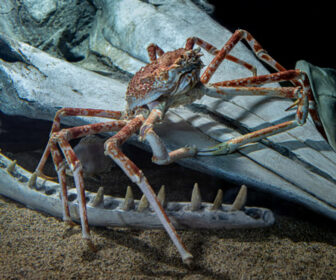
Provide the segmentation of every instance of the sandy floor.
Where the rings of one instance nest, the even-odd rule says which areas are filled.
[[[290,217],[276,214],[277,223],[272,227],[264,229],[195,231],[180,231],[181,237],[194,256],[194,265],[190,268],[183,265],[175,248],[163,230],[144,230],[91,228],[94,242],[99,249],[97,253],[91,252],[82,240],[80,226],[70,229],[60,220],[29,209],[4,197],[0,197],[0,279],[175,279],[336,279],[336,230],[335,223],[318,217],[312,220],[301,216]],[[198,180],[201,186],[209,185],[203,192],[206,200],[210,201],[213,187],[224,182],[193,173],[174,165],[165,168],[159,167],[150,172],[146,168],[151,169],[151,164],[144,163],[143,168],[154,186],[163,181],[168,188],[173,184],[177,185],[168,193],[174,199],[185,192],[190,194],[193,181]],[[125,192],[125,183],[122,175],[115,169],[113,185],[121,185],[120,194]],[[29,162],[36,167],[35,156],[20,153],[18,157],[22,164]],[[181,183],[190,187],[181,193]]]
[[[0,198],[0,231],[1,235],[0,250],[0,279],[159,279],[323,279],[335,279],[336,271],[336,236],[334,231],[308,223],[284,217],[277,217],[277,222],[275,226],[265,229],[221,231],[187,231],[181,232],[182,239],[195,257],[195,265],[191,269],[182,265],[178,254],[164,231],[91,228],[94,242],[99,249],[97,254],[92,253],[81,239],[80,226],[70,230],[59,220],[28,209],[7,199]]]

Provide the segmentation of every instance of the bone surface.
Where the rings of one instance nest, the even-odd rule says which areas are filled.
[[[219,211],[211,211],[211,203],[203,203],[201,211],[190,211],[190,202],[169,202],[166,207],[166,211],[176,228],[228,228],[241,228],[262,227],[271,226],[274,222],[274,218],[273,214],[270,210],[262,208],[248,207],[243,211],[239,211],[231,212],[229,204]],[[38,178],[36,184],[33,188],[29,187],[29,179],[32,174],[17,165],[14,173],[10,173],[5,169],[14,162],[0,154],[0,192],[1,194],[18,201],[30,208],[44,212],[57,217],[62,217],[62,203],[60,197],[60,187],[57,183]],[[88,214],[89,224],[97,226],[123,226],[139,228],[161,228],[162,224],[156,216],[148,207],[148,202],[135,200],[134,203],[137,210],[133,209],[122,210],[125,200],[104,195],[104,207],[96,207],[88,202]],[[78,204],[76,197],[70,204],[70,212],[71,216],[75,221],[79,222],[79,217],[77,212]],[[86,191],[87,201],[93,201],[97,194]],[[69,189],[69,196],[77,196],[75,190]],[[139,212],[139,207],[143,208]],[[146,204],[141,206],[142,203]]]
[[[96,195],[94,197],[92,201],[91,203],[90,201],[90,206],[93,207],[103,207],[104,205],[104,189],[103,187],[99,187],[99,188]]]

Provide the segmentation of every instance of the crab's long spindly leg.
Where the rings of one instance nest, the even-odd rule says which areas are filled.
[[[186,42],[185,49],[189,49],[187,50],[193,49],[194,45],[197,44],[211,54],[215,56],[221,51],[216,48],[216,47],[209,43],[197,37],[189,37]],[[253,76],[257,76],[257,68],[252,65],[234,56],[228,54],[224,58],[228,60],[238,64],[246,68],[252,72]]]
[[[71,225],[72,225],[68,204],[67,188],[66,183],[66,179],[65,166],[63,160],[63,158],[58,148],[56,143],[50,141],[50,149],[55,168],[57,172],[58,176],[58,180],[61,187],[61,195],[63,210],[63,221]]]
[[[59,182],[62,188],[63,216],[64,221],[71,223],[71,220],[69,212],[65,175],[65,167],[63,163],[63,159],[61,154],[59,148],[63,154],[74,176],[75,184],[78,196],[80,218],[83,238],[87,240],[90,247],[94,248],[90,238],[86,207],[83,174],[82,166],[69,143],[71,139],[79,138],[85,136],[94,134],[119,130],[127,124],[127,121],[117,120],[108,122],[98,123],[63,129],[57,132],[53,132],[49,141],[49,145],[56,170],[58,174]]]
[[[224,81],[208,84],[208,86],[218,88],[223,87],[222,89],[229,87],[245,87],[247,88],[251,86],[255,86],[264,84],[275,83],[284,81],[295,80],[299,85],[299,87],[302,87],[302,82],[299,80],[306,80],[307,78],[304,72],[297,70],[285,70],[285,71],[253,77],[250,77],[233,80]]]
[[[153,129],[155,122],[162,120],[163,113],[158,105],[159,108],[152,109],[148,117],[142,126],[139,133],[141,141],[147,140],[151,147],[153,154],[152,161],[157,164],[162,165],[166,165],[171,163],[179,159],[187,157],[191,157],[195,155],[197,151],[196,147],[193,146],[180,148],[175,150],[168,153],[167,149],[165,145],[162,141],[160,137],[155,133]]]
[[[129,158],[124,155],[120,149],[120,146],[133,134],[140,129],[145,120],[144,116],[138,114],[134,119],[129,122],[127,126],[123,127],[117,134],[108,139],[105,143],[105,153],[111,157],[134,183],[137,184],[146,197],[148,201],[154,210],[162,224],[180,253],[182,258],[185,263],[190,263],[192,259],[192,256],[186,249],[175,229],[170,221],[163,208],[143,173]]]
[[[68,116],[77,116],[98,117],[111,119],[115,119],[117,120],[123,118],[123,112],[119,111],[115,111],[99,109],[72,108],[68,107],[69,108],[63,108],[58,110],[54,118],[53,124],[51,129],[50,136],[55,132],[58,132],[60,129],[60,123],[61,117]],[[49,156],[50,152],[50,142],[48,142],[43,154],[37,167],[35,172],[36,172],[38,176],[50,179],[48,176],[44,175],[42,171]]]
[[[265,138],[304,124],[308,115],[309,103],[309,96],[311,95],[311,91],[309,81],[307,75],[303,72],[299,70],[290,70],[282,72],[260,76],[241,79],[216,83],[211,85],[215,90],[208,90],[207,95],[219,98],[229,95],[268,95],[286,98],[293,98],[297,99],[296,105],[298,105],[295,119],[275,125],[240,136],[227,141],[215,146],[200,150],[197,154],[200,155],[215,155],[231,153],[241,146],[249,143],[258,141]],[[277,88],[248,87],[248,85],[257,85],[274,82],[284,81],[285,80],[297,81],[303,85],[301,87]]]
[[[157,56],[161,56],[165,53],[164,52],[158,45],[151,43],[147,48],[148,55],[151,63],[152,62],[153,62],[157,60]]]
[[[204,72],[201,77],[201,82],[204,84],[208,83],[212,76],[215,72],[221,63],[229,54],[231,50],[235,47],[237,43],[243,39],[247,42],[256,56],[277,71],[286,71],[286,69],[281,65],[266,52],[258,42],[250,33],[245,30],[238,29],[240,30],[236,30],[229,40],[228,40],[220,51],[216,53],[215,57],[208,66]],[[294,80],[293,83],[297,86],[301,86],[298,82]]]

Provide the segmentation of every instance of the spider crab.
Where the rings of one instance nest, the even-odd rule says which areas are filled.
[[[311,91],[307,75],[299,70],[286,70],[264,51],[260,45],[247,31],[237,30],[220,50],[208,43],[196,37],[188,38],[184,47],[166,53],[158,45],[152,44],[147,48],[150,60],[149,64],[141,68],[130,81],[126,94],[127,107],[125,111],[116,111],[93,109],[69,108],[63,108],[56,113],[52,127],[49,141],[36,170],[37,176],[46,177],[42,171],[49,154],[51,153],[62,190],[63,218],[65,222],[71,223],[68,205],[67,191],[65,179],[65,166],[62,161],[64,157],[73,174],[76,187],[78,193],[79,207],[83,238],[88,241],[89,246],[94,247],[91,241],[87,217],[82,166],[69,143],[73,139],[104,132],[117,131],[115,135],[109,138],[104,144],[105,154],[113,159],[133,182],[137,184],[144,194],[180,253],[184,263],[190,263],[193,257],[186,249],[143,173],[121,150],[121,146],[133,133],[139,133],[140,140],[148,142],[153,152],[152,161],[157,164],[168,164],[184,157],[232,152],[240,146],[303,124],[307,118],[309,98]],[[296,119],[263,129],[229,141],[214,148],[203,149],[198,151],[196,147],[188,146],[168,152],[164,144],[154,131],[154,125],[163,119],[167,110],[172,107],[189,104],[205,95],[217,98],[222,98],[229,94],[258,95],[269,95],[296,99],[297,110]],[[255,68],[251,65],[228,54],[241,39],[246,40],[258,58],[267,63],[279,72],[261,76],[256,76]],[[208,84],[209,80],[224,59],[230,60],[243,66],[252,71],[254,77]],[[78,116],[101,117],[113,120],[104,122],[63,129],[60,126],[60,118],[66,116]],[[200,48],[194,48],[195,43],[215,57],[200,76],[202,64]],[[275,88],[258,87],[258,85],[286,80],[294,83],[295,87]]]

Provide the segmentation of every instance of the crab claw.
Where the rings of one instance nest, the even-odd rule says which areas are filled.
[[[153,128],[153,125],[151,124],[146,124],[142,126],[139,133],[139,141],[144,141],[148,132]]]
[[[221,155],[230,153],[231,151],[230,145],[228,143],[224,142],[217,145],[208,147],[203,149],[198,150],[197,155],[200,156],[206,156]]]
[[[299,99],[297,99],[297,100],[293,102],[293,104],[289,106],[289,107],[284,110],[287,111],[288,111],[299,104],[301,102],[301,98]]]

